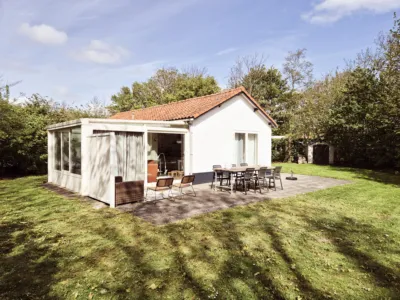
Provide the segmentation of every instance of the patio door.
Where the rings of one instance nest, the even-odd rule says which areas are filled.
[[[246,136],[245,133],[235,133],[235,161],[238,166],[242,163],[246,162],[245,147],[245,140]]]
[[[258,162],[257,157],[257,134],[248,134],[248,138],[247,155],[247,161],[249,165],[257,165]]]

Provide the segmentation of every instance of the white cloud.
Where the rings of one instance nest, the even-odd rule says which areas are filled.
[[[313,10],[307,13],[302,15],[303,19],[312,23],[332,23],[337,21],[342,18],[350,15],[358,11],[368,11],[379,14],[380,13],[384,13],[396,10],[396,9],[400,8],[400,0],[323,0],[319,3],[313,6]]]
[[[237,48],[228,48],[223,50],[222,50],[216,53],[217,56],[218,54],[218,56],[227,54],[237,51]]]
[[[19,29],[19,33],[29,38],[34,41],[45,44],[52,45],[58,45],[66,43],[68,39],[67,33],[58,30],[51,26],[45,24],[37,25],[32,25],[32,26],[28,23],[22,23]]]
[[[124,48],[120,46],[115,45],[111,45],[105,42],[98,40],[92,40],[88,46],[75,53],[74,52],[74,57],[79,60],[92,62],[99,64],[115,64],[120,62],[129,55],[129,51]]]

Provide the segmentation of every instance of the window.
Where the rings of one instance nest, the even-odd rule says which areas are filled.
[[[65,171],[69,171],[69,132],[62,132],[62,169]]]
[[[235,133],[235,156],[234,160],[238,166],[242,163],[246,163],[251,166],[252,165],[256,165],[258,162],[258,150],[257,152],[258,144],[258,138],[257,134]]]
[[[56,132],[55,135],[54,154],[54,160],[55,170],[61,170],[61,132]]]
[[[70,146],[71,152],[71,173],[77,174],[81,174],[81,129],[80,127],[78,128],[73,128],[71,131],[71,148]]]
[[[245,133],[235,133],[235,149],[236,153],[235,154],[235,158],[237,165],[241,165],[239,164],[242,163],[246,162],[245,149]]]
[[[69,172],[76,174],[81,174],[81,128],[77,127],[70,129],[72,130],[55,132],[54,135],[54,169],[61,171],[61,170]]]
[[[247,149],[248,147],[247,156],[247,161],[249,165],[255,165],[258,163],[257,156],[257,134],[248,134],[248,144]]]

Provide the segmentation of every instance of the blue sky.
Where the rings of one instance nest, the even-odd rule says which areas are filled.
[[[134,81],[146,80],[158,68],[164,66],[183,66],[194,65],[207,68],[210,75],[215,76],[221,87],[225,87],[230,69],[237,57],[257,53],[265,55],[267,64],[280,68],[287,52],[302,48],[308,48],[308,56],[314,65],[316,78],[345,64],[344,59],[351,59],[361,50],[373,45],[378,32],[390,30],[393,12],[400,9],[400,0],[269,0],[157,0],[149,1],[127,0],[0,0],[0,73],[6,82],[22,81],[12,89],[12,95],[39,93],[53,98],[58,101],[76,105],[88,102],[95,96],[104,102],[123,85],[129,85]]]

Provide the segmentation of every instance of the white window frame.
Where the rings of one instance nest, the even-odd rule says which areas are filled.
[[[72,134],[72,130],[78,127],[74,127],[72,128],[68,128],[56,131],[53,134],[53,142],[54,140],[53,147],[54,151],[53,156],[52,158],[54,162],[53,165],[53,171],[58,172],[64,173],[70,175],[77,176],[81,176],[81,174],[73,173],[71,172],[72,168],[72,158],[71,154],[72,146],[71,140]],[[68,158],[68,170],[64,170],[63,161],[63,149],[64,145],[63,140],[63,135],[65,134],[68,133],[68,145],[69,149]],[[57,139],[55,137],[58,132],[60,135],[60,150],[61,154],[60,165],[60,170],[55,169],[55,152]],[[82,158],[82,146],[81,148],[81,160]],[[81,136],[81,146],[82,144],[82,134]],[[81,168],[81,172],[82,174],[82,170]]]
[[[236,145],[236,134],[243,134],[245,135],[244,144],[244,151],[245,162],[246,164],[249,160],[248,150],[249,140],[249,134],[252,134],[256,136],[255,151],[254,156],[255,154],[255,165],[259,164],[258,163],[258,148],[259,142],[258,137],[259,139],[259,133],[257,132],[251,131],[247,131],[235,130],[233,134],[233,141],[234,145],[233,150],[234,148],[233,157],[233,162],[234,160],[237,165],[237,155],[236,150],[237,152]]]

